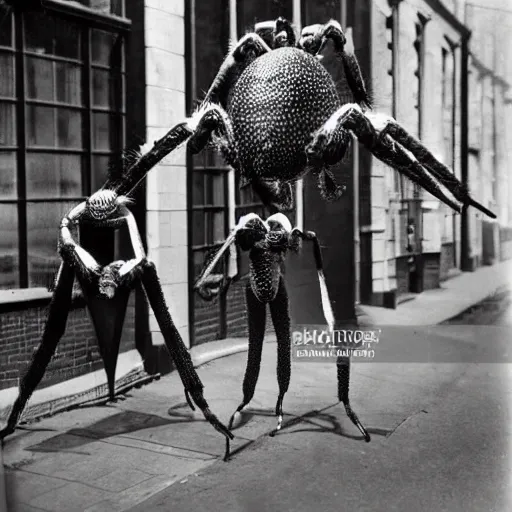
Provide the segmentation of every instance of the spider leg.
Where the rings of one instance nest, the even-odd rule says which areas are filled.
[[[265,332],[266,318],[266,304],[258,300],[251,287],[250,283],[247,283],[246,290],[246,299],[248,319],[248,328],[249,342],[246,371],[243,382],[243,400],[231,417],[228,426],[229,429],[233,428],[235,420],[242,410],[253,398],[260,370],[263,344]],[[227,440],[224,460],[227,460],[229,456],[229,440]]]
[[[0,432],[0,439],[4,439],[8,435],[13,433],[27,402],[42,379],[49,363],[55,352],[58,343],[64,334],[71,300],[74,277],[74,269],[64,261],[60,267],[57,275],[55,288],[49,308],[48,316],[41,341],[33,357],[30,365],[26,373],[21,380],[19,388],[19,394],[12,408],[6,425]]]
[[[344,405],[347,415],[353,423],[361,432],[366,442],[370,442],[371,438],[365,427],[361,423],[357,415],[353,410],[350,404],[349,397],[350,364],[350,358],[341,356],[342,357],[338,357],[337,363],[338,393],[338,398]]]
[[[270,435],[273,436],[281,429],[283,418],[283,411],[282,404],[285,394],[288,390],[290,380],[291,368],[291,345],[290,326],[289,303],[286,287],[283,277],[281,275],[278,291],[276,296],[270,304],[270,309],[272,321],[276,332],[278,357],[277,364],[277,375],[279,390],[279,394],[276,406],[276,414],[278,421],[276,428]]]
[[[146,260],[141,278],[143,287],[160,328],[167,347],[177,369],[184,386],[189,404],[188,394],[201,410],[207,421],[218,431],[228,438],[234,438],[229,431],[211,411],[203,395],[203,385],[194,367],[189,353],[178,331],[175,326],[168,309],[158,277],[154,263]]]
[[[339,23],[334,20],[330,20],[327,24],[323,25],[317,24],[304,27],[298,43],[298,47],[315,56],[319,54],[327,43],[329,39],[333,42],[335,50],[341,58],[347,81],[356,102],[363,108],[371,108],[371,102],[368,94],[365,85],[357,59],[355,55],[346,51],[345,47],[347,40]]]
[[[338,109],[325,124],[314,136],[312,141],[307,149],[308,153],[313,154],[317,160],[322,153],[332,154],[334,150],[330,146],[338,144],[338,140],[346,140],[336,133],[340,130],[346,131],[350,130],[356,135],[361,143],[377,158],[394,168],[456,211],[460,212],[460,205],[447,195],[439,183],[405,148],[386,133],[381,133],[376,122],[380,118],[376,116],[370,117],[363,113],[359,106],[355,104],[347,104]]]
[[[225,108],[229,93],[233,85],[244,70],[253,60],[265,53],[272,50],[258,33],[249,33],[242,37],[230,50],[218,72],[202,103],[218,103]]]
[[[393,118],[388,117],[386,127],[380,132],[386,134],[396,141],[407,150],[426,168],[430,171],[432,175],[450,191],[457,200],[466,205],[475,207],[486,215],[492,218],[496,218],[496,215],[470,197],[466,186],[458,180],[452,171],[445,165],[434,157],[434,155],[420,141],[410,134]],[[372,115],[368,114],[368,118],[372,119]]]
[[[167,155],[187,141],[192,152],[196,153],[203,149],[211,139],[211,135],[215,132],[224,140],[227,147],[234,147],[231,123],[227,114],[221,106],[213,104],[204,103],[197,111],[184,121],[177,124],[163,137],[154,143],[153,147],[147,152],[138,157],[120,176],[116,173],[111,173],[102,188],[113,190],[119,195],[129,195],[145,177],[152,168]]]

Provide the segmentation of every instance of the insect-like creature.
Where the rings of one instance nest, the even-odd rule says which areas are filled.
[[[332,20],[324,25],[312,25],[304,28],[298,41],[290,23],[282,17],[275,21],[256,24],[254,32],[244,36],[232,47],[198,110],[190,117],[177,125],[120,178],[122,182],[111,181],[112,185],[129,188],[146,174],[151,167],[168,153],[186,141],[192,152],[197,153],[210,143],[219,149],[227,162],[239,173],[241,186],[251,185],[261,199],[273,212],[289,210],[293,204],[291,183],[310,171],[317,175],[321,194],[332,201],[341,195],[343,188],[337,185],[330,168],[343,158],[354,134],[373,155],[419,185],[455,210],[472,205],[491,217],[495,215],[470,197],[468,191],[449,168],[437,160],[425,146],[411,135],[391,116],[370,112],[370,101],[356,57],[345,50],[346,38],[338,22]],[[334,81],[321,62],[321,52],[330,41],[341,61],[347,82],[353,94],[354,103],[343,104],[337,92]]]
[[[315,260],[319,281],[323,313],[330,332],[334,330],[334,317],[323,272],[322,254],[319,242],[314,232],[293,228],[287,217],[281,213],[273,214],[265,221],[253,213],[242,217],[237,225],[210,262],[206,265],[195,285],[195,289],[203,299],[210,300],[221,292],[225,293],[230,283],[229,279],[224,282],[224,274],[211,274],[225,252],[234,242],[243,251],[249,251],[249,279],[246,286],[246,299],[248,318],[249,343],[247,364],[243,385],[243,399],[229,421],[230,430],[242,410],[253,398],[259,374],[266,323],[266,308],[268,303],[277,339],[278,360],[277,365],[277,376],[279,391],[275,412],[278,419],[273,435],[281,429],[283,418],[283,400],[289,386],[291,370],[291,342],[289,301],[282,267],[288,250],[299,251],[302,239],[313,243]],[[349,359],[344,360],[338,361],[339,395],[349,417],[362,433],[366,441],[370,441],[370,436],[351,407],[348,394],[349,380]],[[227,439],[225,460],[230,456],[229,439]]]
[[[6,425],[0,432],[0,440],[14,431],[27,402],[41,380],[61,338],[64,334],[71,301],[75,275],[80,284],[97,334],[99,349],[106,370],[110,399],[115,400],[115,373],[123,325],[130,293],[137,283],[141,282],[159,325],[169,352],[183,383],[188,404],[194,410],[193,402],[201,409],[206,419],[216,429],[228,438],[234,437],[211,411],[203,395],[203,385],[195,370],[190,356],[168,310],[154,263],[146,257],[134,216],[126,206],[130,200],[124,196],[120,196],[114,191],[106,189],[99,191],[70,211],[60,224],[59,250],[62,261],[57,276],[53,295],[42,339],[25,376],[21,380],[19,394],[14,404]],[[128,228],[134,257],[125,261],[120,260],[101,266],[91,253],[75,241],[74,230],[85,224],[90,224],[94,228],[119,228],[125,224]]]

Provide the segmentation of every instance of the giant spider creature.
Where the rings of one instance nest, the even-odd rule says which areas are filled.
[[[75,275],[81,286],[96,331],[100,354],[103,360],[107,376],[110,400],[115,399],[115,373],[123,325],[130,293],[137,283],[141,282],[150,305],[153,310],[169,352],[183,383],[188,404],[194,410],[193,401],[202,411],[206,419],[216,429],[228,438],[234,437],[211,411],[203,395],[203,385],[193,366],[192,360],[172,319],[167,307],[154,263],[146,257],[134,216],[126,206],[129,201],[127,197],[118,195],[115,191],[106,189],[97,192],[69,212],[60,224],[59,250],[62,261],[57,276],[53,295],[42,339],[20,384],[20,391],[11,411],[6,425],[0,432],[0,440],[14,431],[27,402],[41,380],[61,338],[64,334],[72,297],[73,286]],[[92,254],[76,242],[73,235],[74,228],[88,223],[94,228],[110,228],[115,229],[127,225],[134,257],[125,261],[118,260],[103,266],[99,264]]]
[[[330,168],[343,158],[354,134],[374,156],[394,168],[458,212],[464,207],[474,206],[490,217],[496,216],[470,197],[467,189],[446,166],[437,160],[428,149],[390,116],[370,112],[370,102],[356,57],[345,51],[346,38],[338,22],[332,20],[324,25],[312,25],[304,28],[298,41],[290,23],[281,17],[275,21],[256,24],[254,32],[244,36],[232,47],[198,110],[189,118],[176,125],[144,155],[122,177],[111,178],[110,183],[121,191],[137,182],[164,156],[186,141],[191,151],[196,154],[209,144],[216,146],[229,164],[239,173],[241,186],[251,186],[272,212],[290,210],[293,203],[291,183],[310,171],[317,175],[321,193],[328,200],[338,199],[343,189],[337,185]],[[343,104],[337,92],[334,81],[321,63],[321,52],[330,41],[341,60],[347,82],[353,94],[355,103]]]
[[[283,418],[283,400],[289,386],[291,370],[291,343],[289,301],[282,267],[288,250],[298,251],[302,240],[312,241],[314,250],[314,255],[319,281],[323,313],[330,332],[334,330],[334,317],[323,272],[322,254],[319,242],[314,232],[293,229],[287,217],[281,213],[273,214],[265,221],[253,213],[242,217],[237,225],[210,262],[206,264],[195,285],[195,289],[204,300],[211,300],[220,293],[226,293],[231,280],[224,281],[224,274],[211,274],[225,252],[235,242],[242,251],[249,251],[249,279],[246,286],[246,300],[248,319],[249,342],[246,371],[243,382],[243,399],[230,420],[228,429],[232,428],[243,408],[248,405],[254,395],[260,369],[266,321],[266,306],[269,305],[273,325],[276,333],[278,357],[277,366],[277,376],[279,391],[275,412],[278,418],[276,428],[270,435],[274,435],[281,429]],[[338,394],[350,419],[359,429],[368,443],[370,436],[351,407],[349,400],[349,357],[338,361]],[[225,461],[229,458],[230,452],[229,439],[226,439]]]

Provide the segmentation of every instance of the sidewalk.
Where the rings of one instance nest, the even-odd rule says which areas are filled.
[[[364,305],[358,306],[359,311],[358,318],[361,325],[372,325],[376,326],[387,325],[406,325],[410,326],[435,325],[454,317],[498,291],[505,288],[512,289],[512,259],[487,267],[482,267],[471,273],[462,273],[441,284],[441,288],[425,291],[412,300],[402,303],[395,310]]]
[[[128,510],[174,484],[180,485],[220,460],[224,447],[224,438],[205,422],[200,412],[192,412],[186,404],[179,378],[175,372],[140,388],[129,391],[115,403],[104,406],[83,406],[25,426],[7,439],[3,450],[9,511],[82,511],[95,512]],[[393,310],[362,306],[360,320],[362,325],[418,325],[437,324],[460,313],[500,289],[511,286],[512,262],[505,262],[470,273],[465,273],[443,284],[441,289],[426,292]],[[226,423],[239,402],[246,357],[246,340],[222,340],[195,348],[191,351],[205,388],[205,396],[214,412]],[[335,405],[333,366],[329,363],[300,364],[300,381],[292,369],[292,381],[286,399],[286,420]],[[275,342],[269,335],[264,347],[263,362],[256,395],[249,408],[259,409],[240,430],[236,430],[232,450],[244,450],[275,427],[275,419],[273,409],[277,394],[275,367]],[[372,411],[371,392],[356,383],[372,365],[359,365],[365,368],[355,371],[352,400],[365,411]],[[404,418],[383,413],[380,423],[389,421],[389,428],[395,428]]]

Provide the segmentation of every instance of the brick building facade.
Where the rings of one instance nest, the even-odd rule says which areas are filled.
[[[299,26],[337,18],[348,31],[373,95],[376,110],[394,115],[414,134],[420,137],[460,178],[466,175],[475,198],[499,213],[498,223],[489,223],[471,209],[464,220],[355,146],[338,171],[350,177],[354,193],[333,207],[340,227],[346,255],[342,261],[327,249],[327,275],[344,294],[336,299],[344,319],[353,316],[353,300],[393,307],[398,299],[437,285],[459,268],[469,269],[510,256],[512,209],[508,208],[512,179],[508,179],[512,126],[507,60],[498,43],[483,42],[495,17],[482,26],[482,16],[459,1],[419,0],[321,0],[272,0],[248,2],[229,0],[46,0],[44,11],[34,13],[20,1],[14,11],[1,2],[0,77],[0,211],[4,220],[0,229],[0,390],[15,386],[41,336],[51,295],[47,290],[58,264],[56,253],[57,226],[64,212],[102,185],[109,162],[123,147],[155,141],[193,109],[211,83],[231,40],[243,35],[255,22],[284,15]],[[245,334],[244,279],[233,284],[227,296],[212,304],[200,301],[191,289],[209,251],[222,241],[240,216],[248,212],[265,213],[257,197],[239,190],[233,172],[214,154],[207,151],[193,158],[182,148],[163,160],[148,176],[137,195],[134,211],[150,257],[156,263],[171,314],[187,346]],[[82,301],[73,301],[67,332],[42,384],[47,385],[97,369],[100,365],[92,326]],[[141,291],[132,294],[120,351],[137,351],[144,358],[162,353],[163,339]],[[306,183],[299,187],[294,222],[299,225],[322,208]],[[469,73],[464,74],[466,56]]]

